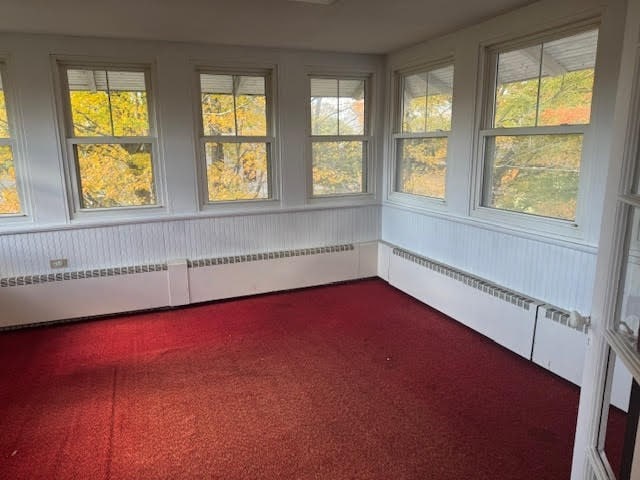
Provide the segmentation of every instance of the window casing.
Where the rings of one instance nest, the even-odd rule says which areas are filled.
[[[397,74],[398,90],[397,106],[393,139],[394,147],[394,192],[444,201],[446,195],[447,160],[448,156],[448,141],[451,128],[454,68],[452,62],[448,61],[434,66]]]
[[[263,70],[236,72],[219,71],[207,69],[198,69],[200,153],[201,157],[203,204],[219,204],[227,202],[262,202],[274,199],[274,184],[273,177],[275,144],[271,71]]]
[[[23,204],[17,171],[16,159],[17,155],[17,145],[15,137],[15,129],[13,124],[13,120],[5,92],[5,73],[4,64],[0,63],[0,219],[5,219],[10,217],[23,216]]]
[[[65,118],[67,153],[74,211],[82,212],[155,207],[159,206],[158,155],[158,146],[150,82],[150,68],[143,66],[124,66],[89,64],[77,65],[60,64]]]
[[[488,52],[487,86],[478,152],[481,167],[477,203],[477,207],[500,215],[499,219],[508,221],[525,215],[541,226],[544,222],[551,229],[577,225],[577,214],[584,142],[590,123],[598,32],[594,25],[583,29],[516,46],[491,48]]]
[[[369,178],[368,174],[371,142],[370,125],[370,107],[369,98],[370,76],[333,75],[309,75],[310,94],[309,99],[309,145],[311,172],[309,176],[309,190],[311,198],[322,198],[361,195],[370,192]]]

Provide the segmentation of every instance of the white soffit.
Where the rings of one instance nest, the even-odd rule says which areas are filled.
[[[211,0],[55,0],[55,7],[41,0],[3,0],[0,17],[0,32],[42,33],[81,36],[197,42],[228,45],[273,47],[327,51],[382,54],[444,34],[535,2],[530,0],[335,0]]]

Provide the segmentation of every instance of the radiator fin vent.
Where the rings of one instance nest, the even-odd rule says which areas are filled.
[[[187,260],[188,268],[194,268],[218,265],[250,262],[276,259],[300,256],[304,256],[321,254],[339,252],[350,251],[354,250],[354,244],[345,244],[340,245],[300,249],[288,250],[242,255],[211,258],[195,260]]]
[[[104,277],[161,271],[167,270],[167,264],[152,264],[148,265],[142,265],[119,267],[97,269],[36,275],[31,275],[3,278],[0,279],[0,287],[9,287],[29,285],[69,280]]]
[[[488,281],[427,258],[399,248],[393,248],[393,254],[429,269],[456,280],[476,289],[517,306],[526,310],[539,303],[535,300],[502,287]]]

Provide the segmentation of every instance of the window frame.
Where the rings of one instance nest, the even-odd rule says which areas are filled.
[[[308,69],[306,73],[306,96],[305,100],[306,110],[306,157],[307,171],[306,178],[307,204],[367,200],[373,197],[375,183],[373,161],[375,149],[373,131],[373,120],[374,116],[372,112],[374,105],[372,98],[374,93],[374,76],[372,72],[346,70],[342,71],[330,70]],[[364,80],[364,131],[362,135],[312,135],[311,112],[311,79],[350,80]],[[357,141],[363,143],[362,175],[362,192],[315,195],[313,193],[313,142],[339,142],[341,141]]]
[[[415,133],[403,133],[402,128],[404,109],[403,93],[406,77],[411,75],[428,72],[451,66],[454,70],[452,92],[455,90],[455,56],[447,56],[428,62],[397,69],[393,73],[392,118],[391,116],[392,127],[390,143],[390,166],[388,190],[388,200],[394,202],[423,209],[432,210],[443,212],[447,210],[448,185],[451,173],[450,164],[451,139],[453,131],[453,126],[455,95],[452,93],[452,107],[450,131],[431,131]],[[445,181],[445,198],[440,198],[400,191],[398,187],[398,146],[401,140],[416,138],[422,139],[431,138],[447,138],[447,151]]]
[[[481,44],[481,48],[476,126],[474,136],[473,173],[470,212],[470,216],[480,221],[533,232],[549,236],[581,241],[585,238],[587,222],[586,213],[589,209],[587,189],[594,154],[591,136],[595,110],[601,40],[601,22],[599,18],[593,18],[549,31],[535,33],[528,36],[496,43]],[[534,46],[586,32],[592,30],[599,30],[591,101],[590,120],[588,124],[524,127],[493,127],[493,119],[495,107],[495,96],[499,54]],[[491,178],[487,173],[486,143],[488,138],[504,135],[519,136],[550,134],[581,134],[583,139],[576,202],[575,220],[569,220],[496,208],[485,205],[485,190]]]
[[[199,63],[194,66],[195,106],[194,110],[197,151],[197,176],[198,198],[201,211],[219,212],[252,209],[256,208],[261,209],[277,206],[280,200],[279,163],[279,146],[277,130],[276,66],[252,67],[223,67]],[[267,130],[267,136],[221,135],[213,136],[204,134],[202,105],[201,74],[237,76],[262,76],[265,80],[265,98]],[[267,144],[267,166],[268,198],[209,201],[209,197],[206,161],[206,146],[207,142],[234,143],[249,143],[254,142]]]
[[[5,214],[0,214],[0,224],[8,226],[23,223],[31,219],[31,209],[28,176],[28,166],[24,160],[25,154],[24,136],[22,130],[21,115],[18,107],[17,90],[14,86],[10,70],[10,57],[0,55],[0,75],[4,93],[9,132],[10,136],[6,138],[0,138],[0,146],[8,145],[11,149],[14,168],[15,172],[18,197],[20,204],[20,212]]]
[[[165,200],[164,169],[159,125],[157,101],[155,93],[156,75],[154,62],[128,62],[105,60],[54,57],[54,61],[57,69],[59,115],[62,128],[61,136],[63,144],[63,153],[67,186],[66,195],[72,219],[130,216],[138,217],[166,211]],[[117,136],[75,137],[67,73],[71,69],[116,71],[143,72],[145,77],[145,88],[149,126],[148,136]],[[78,164],[74,152],[76,145],[89,144],[128,144],[144,143],[151,144],[152,179],[155,196],[155,204],[142,205],[90,208],[82,207]]]

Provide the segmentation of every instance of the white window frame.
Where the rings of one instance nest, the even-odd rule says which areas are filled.
[[[279,151],[276,124],[276,76],[274,67],[250,68],[217,67],[205,64],[197,64],[195,68],[195,126],[198,137],[197,168],[200,209],[203,211],[216,212],[237,211],[273,208],[279,204]],[[200,78],[201,74],[237,76],[261,76],[265,78],[267,136],[250,136],[228,135],[209,136],[204,134]],[[267,144],[267,152],[268,198],[209,201],[205,145],[210,142],[231,143],[240,143],[251,142]]]
[[[23,161],[25,149],[23,142],[23,136],[21,128],[20,113],[17,107],[16,88],[15,90],[9,70],[9,58],[0,55],[0,75],[2,78],[2,82],[8,121],[8,125],[10,137],[8,139],[4,138],[0,138],[0,145],[7,145],[11,148],[14,167],[16,178],[16,184],[21,211],[17,213],[5,214],[0,214],[0,225],[11,225],[23,223],[30,220],[30,197],[28,194],[28,186],[27,164]]]
[[[590,124],[528,127],[492,128],[495,103],[496,78],[499,54],[557,40],[591,30],[600,30],[600,21],[592,19],[548,32],[531,35],[525,38],[494,44],[484,44],[481,59],[479,102],[473,167],[474,171],[470,210],[471,216],[480,221],[537,233],[561,239],[584,240],[586,220],[585,216],[589,208],[589,199],[587,193],[587,182],[593,159],[590,138],[590,134],[594,118],[594,105],[596,101],[596,89],[598,65],[598,58],[595,66],[596,78],[592,92]],[[502,135],[534,135],[536,134],[582,134],[583,137],[575,220],[568,220],[500,209],[484,205],[484,196],[487,179],[486,148],[486,139]],[[599,34],[598,51],[601,43]]]
[[[307,137],[306,148],[307,180],[306,184],[307,192],[307,203],[313,204],[318,203],[351,202],[360,200],[367,201],[373,197],[374,193],[375,174],[373,163],[375,148],[374,144],[375,140],[372,134],[373,128],[373,96],[374,76],[373,72],[331,71],[324,71],[310,68],[307,72],[306,109],[306,127]],[[311,79],[354,80],[363,80],[365,84],[364,91],[365,113],[364,135],[312,135],[310,98],[311,99]],[[312,148],[314,142],[338,142],[341,141],[363,141],[362,182],[363,188],[361,192],[318,195],[313,195],[313,152]]]
[[[107,60],[83,59],[68,59],[61,56],[54,59],[57,67],[58,97],[61,124],[64,128],[62,133],[68,203],[73,219],[88,219],[130,216],[137,217],[166,212],[164,201],[165,195],[162,156],[154,88],[155,80],[155,70],[152,62],[126,63]],[[75,137],[74,132],[67,73],[69,69],[87,69],[111,71],[121,71],[144,72],[149,122],[149,136],[117,136]],[[83,144],[113,144],[137,143],[146,143],[151,144],[152,177],[156,203],[149,205],[109,207],[103,208],[82,208],[80,198],[81,192],[77,165],[73,146]]]
[[[445,212],[447,208],[448,187],[450,175],[450,165],[451,137],[453,129],[453,106],[456,98],[452,96],[452,108],[451,129],[447,131],[435,131],[415,133],[402,133],[402,125],[404,110],[403,94],[404,80],[407,76],[420,73],[427,73],[442,68],[450,66],[454,69],[454,89],[455,87],[455,61],[453,56],[448,56],[434,61],[396,70],[393,75],[393,91],[391,111],[392,132],[389,150],[390,154],[390,165],[388,189],[387,197],[389,201],[413,207],[440,212]],[[447,152],[445,182],[445,198],[440,198],[398,191],[398,145],[400,140],[409,138],[447,138]]]

